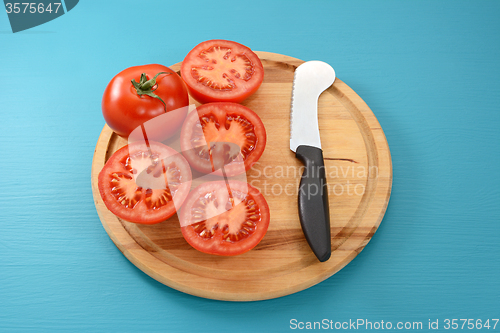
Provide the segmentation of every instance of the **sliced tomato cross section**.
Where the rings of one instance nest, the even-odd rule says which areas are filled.
[[[194,169],[204,173],[216,173],[223,176],[222,167],[226,176],[233,176],[247,171],[260,158],[264,151],[266,143],[266,134],[264,126],[258,115],[250,109],[237,103],[209,103],[198,107],[196,111],[189,113],[183,125],[181,132],[181,147],[183,154]]]
[[[240,103],[254,93],[260,86],[264,77],[264,70],[261,62],[257,55],[244,45],[232,41],[222,40],[210,40],[199,44],[188,53],[183,62],[181,68],[181,75],[187,86],[191,96],[200,102],[204,103],[220,101]]]
[[[130,222],[149,224],[159,223],[171,217],[181,206],[187,196],[191,186],[191,170],[188,163],[182,155],[173,149],[160,143],[150,141],[139,143],[132,143],[118,150],[110,157],[101,171],[98,178],[98,187],[105,205],[115,215]]]
[[[258,190],[247,183],[233,180],[234,181],[217,181],[204,183],[193,190],[186,200],[180,215],[181,228],[183,236],[189,244],[199,251],[206,253],[225,256],[239,255],[253,249],[262,239],[267,231],[270,220],[269,207],[264,197]]]

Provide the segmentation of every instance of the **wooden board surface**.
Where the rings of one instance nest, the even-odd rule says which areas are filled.
[[[177,216],[159,224],[148,226],[123,221],[107,210],[99,194],[97,183],[98,174],[112,153],[127,143],[105,126],[97,142],[92,167],[92,189],[98,215],[108,235],[128,259],[148,275],[164,284],[188,294],[219,300],[248,301],[274,298],[294,293],[319,283],[337,272],[347,264],[364,248],[378,228],[387,207],[392,185],[392,168],[389,148],[384,134],[374,114],[359,96],[339,79],[319,97],[319,123],[329,191],[332,244],[332,257],[326,262],[320,263],[309,248],[301,229],[297,211],[297,191],[301,165],[289,147],[289,116],[294,69],[304,61],[268,52],[256,52],[261,59],[265,69],[264,82],[257,92],[243,103],[259,114],[266,128],[268,139],[266,149],[260,160],[247,174],[248,181],[263,193],[270,207],[271,220],[267,234],[256,248],[242,255],[233,257],[219,257],[199,252],[188,245],[182,236]],[[164,142],[175,148],[179,147],[178,140]],[[176,71],[180,70],[180,63],[169,67]]]

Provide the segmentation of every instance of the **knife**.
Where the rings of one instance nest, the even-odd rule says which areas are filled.
[[[331,254],[331,241],[328,194],[325,170],[318,123],[318,99],[322,92],[334,83],[335,77],[335,70],[325,62],[317,61],[310,61],[302,64],[295,70],[292,94],[290,124],[290,149],[295,152],[297,157],[305,166],[299,186],[298,201],[299,216],[302,229],[309,245],[320,262],[328,261]]]

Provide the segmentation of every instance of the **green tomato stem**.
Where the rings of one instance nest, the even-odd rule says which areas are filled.
[[[148,80],[147,81],[146,73],[142,73],[141,76],[140,81],[138,84],[133,78],[131,81],[136,91],[139,96],[146,95],[159,100],[163,103],[165,111],[166,113],[166,105],[164,101],[157,95],[154,92],[156,89],[153,90],[153,88],[156,84],[156,80],[158,76],[162,74],[166,74],[168,75],[173,74],[170,72],[159,72],[159,73],[155,75],[152,79]]]

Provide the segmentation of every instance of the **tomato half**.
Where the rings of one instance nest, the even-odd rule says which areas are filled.
[[[117,74],[109,83],[105,90],[102,101],[102,110],[104,118],[109,127],[120,136],[127,138],[132,131],[147,121],[165,113],[169,114],[169,120],[163,122],[161,128],[154,132],[149,130],[148,137],[153,140],[161,141],[173,135],[181,125],[187,113],[187,107],[180,112],[170,112],[188,106],[189,100],[187,89],[183,81],[178,74],[167,67],[157,64],[130,67]],[[140,81],[144,74],[144,81]],[[158,73],[164,73],[159,75],[155,78]]]
[[[210,40],[201,43],[191,50],[185,58],[181,67],[181,75],[188,87],[190,95],[201,103],[216,102],[233,102],[240,103],[255,92],[262,83],[264,76],[264,71],[263,66],[258,56],[247,47],[241,44],[232,41],[222,40]]]
[[[228,177],[246,172],[261,156],[264,151],[266,143],[266,134],[264,126],[259,116],[250,109],[240,104],[219,102],[220,103],[210,103],[199,106],[196,110],[188,114],[181,131],[181,146],[182,152],[193,168],[204,173],[210,173],[215,172],[222,176],[221,167],[224,164],[224,171]]]
[[[188,163],[183,156],[171,148],[160,143],[150,141],[146,143],[135,143],[125,146],[117,151],[110,157],[101,171],[98,178],[98,187],[102,198],[107,208],[115,215],[130,222],[149,224],[159,223],[171,217],[181,206],[187,196],[191,186],[191,170]]]
[[[192,190],[185,202],[180,217],[182,234],[188,243],[199,251],[211,254],[226,256],[239,255],[252,249],[261,241],[267,231],[270,220],[269,208],[263,195],[256,189],[245,182],[233,181],[226,182],[221,181],[205,183]]]

